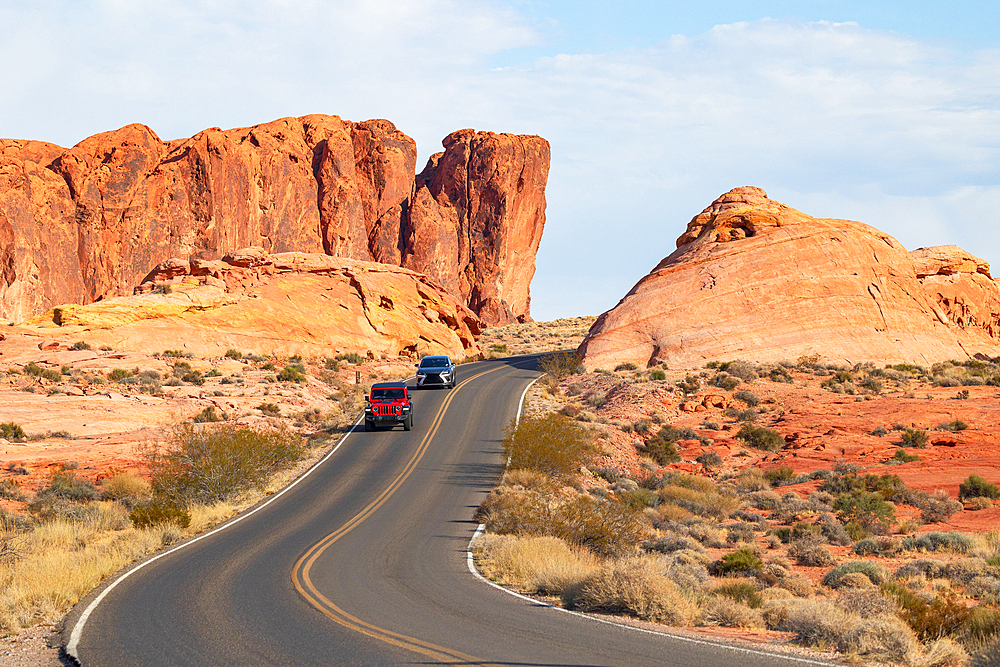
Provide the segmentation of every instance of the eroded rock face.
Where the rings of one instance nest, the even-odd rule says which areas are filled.
[[[446,151],[432,155],[416,182],[416,190],[411,206],[403,265],[432,277],[453,293],[458,294],[490,324],[530,320],[529,286],[535,270],[534,262],[545,222],[544,187],[547,179],[550,151],[548,142],[540,137],[479,132],[468,129],[451,133],[443,142]]]
[[[299,251],[413,267],[448,285],[491,325],[530,317],[528,289],[544,219],[544,189],[548,166],[548,144],[542,138],[461,131],[446,138],[446,169],[435,177],[426,170],[420,178],[438,183],[419,192],[415,177],[416,145],[386,119],[354,123],[335,116],[311,115],[229,130],[208,129],[188,139],[162,142],[150,128],[137,124],[91,137],[70,149],[32,141],[0,140],[0,316],[18,321],[61,303],[85,303],[129,292],[159,263],[171,257],[215,259],[240,248],[257,245],[272,253]],[[451,210],[459,186],[465,194],[455,215],[439,213]]]
[[[944,359],[967,358],[977,353],[995,355],[998,346],[1000,291],[989,275],[988,264],[960,250],[924,249],[911,256],[893,237],[860,222],[814,218],[770,199],[761,188],[743,187],[727,192],[692,220],[677,242],[677,249],[636,285],[617,306],[600,317],[579,349],[587,366],[608,368],[627,361],[645,366],[664,362],[671,367],[696,367],[708,360],[745,358],[757,361],[793,360],[813,353],[836,362],[885,361],[931,362]]]
[[[131,296],[113,297],[85,305],[61,305],[26,323],[37,327],[58,326],[84,335],[95,343],[113,345],[116,349],[151,352],[163,349],[183,349],[201,355],[220,355],[231,348],[263,353],[318,355],[344,351],[391,355],[448,354],[459,359],[479,353],[476,339],[484,325],[473,312],[425,277],[405,268],[314,253],[269,253],[258,247],[235,251],[218,260],[172,258],[159,264]]]

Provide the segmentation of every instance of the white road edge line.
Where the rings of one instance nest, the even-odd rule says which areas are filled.
[[[144,561],[132,569],[126,572],[102,591],[87,607],[81,615],[71,633],[69,641],[66,646],[66,653],[78,664],[82,664],[76,651],[85,625],[90,615],[107,595],[124,580],[139,570],[161,558],[197,542],[240,522],[268,506],[293,488],[313,472],[339,449],[347,438],[361,422],[364,418],[364,410],[361,415],[351,424],[351,428],[340,440],[331,451],[299,477],[286,487],[252,510],[233,519],[197,537]],[[416,376],[410,376],[402,380],[406,382]]]
[[[479,524],[467,547],[467,566],[471,574],[477,579],[498,590],[537,606],[546,607],[561,612],[596,622],[642,633],[660,636],[684,642],[709,646],[741,653],[766,657],[776,657],[800,663],[828,667],[837,663],[809,659],[796,656],[787,656],[782,654],[762,651],[678,635],[628,625],[555,606],[516,592],[495,583],[484,577],[475,567],[472,546],[485,529],[485,524]],[[533,384],[544,376],[540,376],[529,383],[522,394],[514,423],[519,424],[526,394]]]

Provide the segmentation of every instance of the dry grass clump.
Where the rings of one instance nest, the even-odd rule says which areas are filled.
[[[670,579],[652,572],[647,559],[635,558],[607,563],[577,585],[563,590],[562,599],[567,608],[585,611],[630,615],[645,620],[676,626],[687,626],[693,621],[697,612],[697,605],[677,589]]]
[[[959,644],[948,638],[940,638],[927,646],[925,654],[916,664],[920,667],[966,667],[970,661],[970,657],[967,651]]]
[[[151,495],[151,484],[141,476],[133,473],[121,473],[103,481],[101,485],[101,499],[121,501],[127,504],[132,504],[140,502]]]
[[[855,653],[871,660],[900,662],[911,665],[919,654],[919,644],[913,632],[907,624],[894,615],[883,615],[863,620],[852,627],[840,641],[838,648],[846,652]]]
[[[481,572],[492,580],[521,586],[530,591],[558,595],[567,587],[578,583],[593,573],[599,565],[599,560],[591,552],[571,546],[559,538],[549,536],[531,537],[519,537],[484,534],[478,538],[475,547]]]
[[[760,611],[730,597],[721,596],[709,599],[702,608],[699,620],[700,624],[727,627],[753,629],[761,629],[767,626]]]

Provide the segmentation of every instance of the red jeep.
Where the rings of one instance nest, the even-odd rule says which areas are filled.
[[[378,426],[387,424],[392,427],[401,422],[405,431],[410,431],[412,427],[413,414],[412,403],[409,396],[407,385],[402,382],[387,382],[373,384],[365,408],[365,431],[375,430]]]

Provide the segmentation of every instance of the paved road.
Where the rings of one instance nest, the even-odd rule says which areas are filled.
[[[513,666],[598,665],[745,666],[822,664],[727,649],[603,624],[513,597],[474,578],[467,570],[465,548],[476,528],[471,515],[501,473],[500,434],[515,413],[523,388],[536,376],[528,359],[462,365],[455,390],[415,390],[415,429],[351,434],[333,455],[290,491],[264,509],[222,531],[153,561],[115,586],[89,616],[75,650],[84,666],[169,665],[330,665],[483,664]],[[89,600],[83,601],[67,621],[67,636]]]

